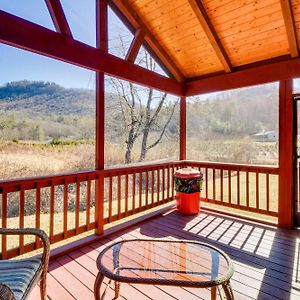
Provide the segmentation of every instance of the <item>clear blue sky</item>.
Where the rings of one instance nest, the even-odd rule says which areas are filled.
[[[28,80],[34,80],[53,81],[65,87],[72,87],[94,89],[95,79],[95,75],[92,71],[77,67],[29,52],[5,45],[0,42],[0,86],[8,82],[27,79]],[[64,10],[73,34],[74,38],[91,45],[95,47],[95,0],[61,0]],[[53,23],[43,0],[0,0],[0,9],[8,12],[48,28],[54,30]],[[109,9],[109,20],[110,34],[109,38],[110,52],[114,53],[118,40],[120,34],[127,42],[131,40],[131,35],[125,27]]]

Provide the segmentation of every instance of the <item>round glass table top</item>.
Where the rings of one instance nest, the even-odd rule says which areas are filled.
[[[188,286],[210,286],[220,284],[230,279],[233,273],[233,267],[230,258],[222,251],[217,248],[207,244],[195,241],[183,240],[125,240],[109,246],[101,252],[97,260],[99,272],[112,279],[123,282],[158,283],[162,284]]]

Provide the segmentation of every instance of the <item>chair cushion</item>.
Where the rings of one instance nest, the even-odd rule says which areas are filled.
[[[17,300],[22,299],[24,295],[28,294],[28,291],[36,281],[39,277],[41,272],[41,258],[37,257],[38,258],[33,258],[13,260],[0,260],[0,283],[7,285],[13,291],[14,295]]]

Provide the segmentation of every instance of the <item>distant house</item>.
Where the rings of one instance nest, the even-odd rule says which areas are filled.
[[[252,136],[255,141],[260,142],[278,142],[278,131],[262,131],[258,133],[257,133]]]

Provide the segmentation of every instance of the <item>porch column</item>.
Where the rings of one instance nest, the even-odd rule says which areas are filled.
[[[185,98],[184,96],[180,98],[180,160],[186,160],[186,96]]]
[[[96,143],[95,156],[95,166],[96,170],[104,170],[104,153],[105,131],[105,90],[104,73],[97,71],[96,74],[96,138],[95,145]],[[96,43],[97,47],[107,52],[108,50],[108,30],[107,13],[108,9],[107,0],[96,0]],[[104,178],[102,174],[101,174],[96,182],[96,189],[95,216],[95,220],[97,224],[96,233],[100,234],[103,232],[104,206]]]
[[[293,161],[293,112],[292,93],[293,83],[292,79],[280,81],[279,96],[279,201],[278,208],[279,214],[278,223],[280,227],[287,228],[293,228],[294,205],[293,176],[293,168],[294,170]]]

